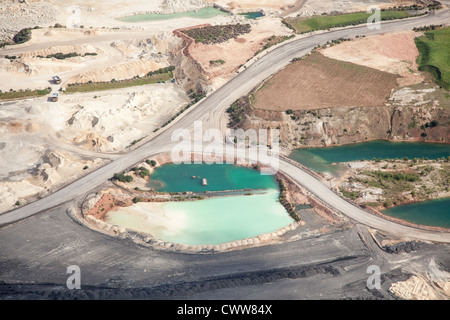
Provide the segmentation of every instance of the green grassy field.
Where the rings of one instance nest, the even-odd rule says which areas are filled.
[[[168,72],[166,73],[156,74],[149,77],[126,80],[110,82],[92,83],[87,83],[76,85],[69,86],[65,89],[64,93],[88,92],[109,90],[135,86],[153,84],[158,82],[167,81],[173,77],[173,72]]]
[[[338,15],[323,16],[307,18],[287,18],[283,21],[298,33],[303,33],[318,30],[322,30],[330,28],[361,24],[366,23],[368,19],[373,13],[359,12],[358,13],[354,13]],[[408,11],[381,11],[381,19],[384,20],[400,19],[410,17]]]
[[[10,100],[23,98],[27,98],[43,96],[48,94],[52,91],[48,89],[44,89],[40,90],[39,89],[37,90],[16,91],[4,92],[0,93],[0,101],[3,100]]]
[[[416,45],[420,53],[417,62],[420,70],[431,72],[439,85],[448,90],[450,87],[450,27],[447,28],[425,32],[425,35],[415,38]]]

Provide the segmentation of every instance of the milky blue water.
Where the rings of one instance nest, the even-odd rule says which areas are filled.
[[[176,192],[193,191],[197,192],[252,189],[264,189],[249,195],[239,195],[225,196],[193,201],[179,201],[156,203],[138,203],[126,208],[118,208],[108,213],[105,218],[106,222],[117,225],[148,233],[159,239],[170,242],[192,245],[213,245],[238,240],[255,237],[261,234],[273,232],[294,222],[285,209],[278,200],[279,194],[279,187],[273,175],[261,175],[259,171],[250,168],[224,164],[179,164],[167,164],[155,169],[151,176],[150,185],[157,187],[159,191]],[[207,178],[208,186],[202,186],[202,178]]]
[[[148,233],[159,239],[170,242],[192,245],[213,245],[257,236],[264,233],[273,232],[294,222],[285,209],[278,201],[279,191],[272,189],[263,194],[234,196],[213,198],[195,201],[154,203],[138,203],[128,207],[108,212],[105,218],[106,222],[117,225]]]

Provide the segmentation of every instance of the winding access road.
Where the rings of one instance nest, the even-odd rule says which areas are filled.
[[[146,143],[122,156],[101,168],[87,175],[43,199],[38,200],[15,210],[0,215],[0,226],[12,223],[46,210],[59,206],[87,193],[112,177],[114,173],[120,172],[153,155],[164,152],[170,152],[176,143],[170,138],[175,129],[191,129],[195,121],[202,121],[203,129],[214,128],[224,129],[222,118],[225,109],[236,100],[249,92],[260,83],[290,63],[293,58],[302,56],[317,46],[338,38],[350,38],[359,35],[370,35],[409,30],[415,27],[437,24],[450,24],[450,10],[444,10],[435,14],[402,20],[383,22],[380,29],[370,29],[365,25],[341,29],[328,32],[322,32],[300,37],[273,49],[238,74],[226,84],[214,92],[198,104],[187,111],[163,131],[158,132]],[[320,180],[300,168],[280,158],[280,170],[288,175],[330,207],[335,209],[357,222],[370,227],[399,235],[422,240],[450,243],[450,233],[426,230],[398,224],[378,217],[348,202],[336,194]]]

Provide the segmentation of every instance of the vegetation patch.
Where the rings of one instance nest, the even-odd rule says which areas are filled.
[[[423,36],[415,38],[415,42],[420,54],[417,60],[418,69],[422,71],[427,71],[431,73],[435,79],[436,83],[447,90],[450,88],[450,27],[441,29],[427,30]]]
[[[370,162],[366,168],[356,171],[339,189],[343,196],[366,206],[370,206],[381,209],[410,202],[421,201],[448,196],[450,191],[450,157],[435,160],[413,159],[404,158],[404,159],[377,161]],[[378,199],[369,201],[366,196],[375,190],[382,191],[376,195]]]
[[[45,58],[49,59],[51,58],[55,58],[59,60],[62,60],[74,57],[78,57],[78,56],[82,57],[89,56],[95,56],[98,54],[96,53],[91,53],[79,54],[75,52],[68,53],[66,54],[59,52],[60,53],[52,54],[48,55],[44,57],[45,56],[38,55],[37,58]]]
[[[8,92],[2,92],[0,89],[0,100],[10,100],[23,98],[27,98],[43,96],[47,95],[51,92],[51,88],[48,88],[44,89],[40,89],[32,90],[28,89],[24,90],[12,90],[12,89]]]
[[[256,55],[265,50],[273,46],[288,40],[294,38],[295,36],[296,35],[284,36],[279,36],[273,35],[266,40],[264,46],[255,53],[255,55]]]
[[[239,99],[232,104],[226,111],[227,112],[229,116],[229,120],[228,127],[233,128],[238,128],[244,119],[245,115],[250,108],[250,100],[247,95]]]
[[[355,13],[330,15],[306,18],[297,17],[287,18],[283,20],[284,23],[296,32],[300,34],[317,30],[324,30],[332,28],[363,24],[367,22],[372,13],[362,12]],[[388,20],[401,19],[410,17],[409,11],[398,11],[391,10],[380,12],[381,16],[381,20]]]
[[[136,175],[140,176],[141,178],[150,177],[150,171],[147,169],[143,167],[136,167],[132,169],[134,171]]]
[[[221,59],[217,59],[219,60],[210,60],[209,62],[211,66],[217,66],[225,64],[225,61]]]
[[[99,91],[129,87],[143,85],[165,82],[172,78],[173,78],[173,73],[174,67],[169,67],[165,68],[162,68],[156,71],[149,72],[145,77],[134,77],[133,79],[121,80],[117,80],[113,79],[108,82],[91,82],[80,84],[70,84],[65,88],[64,92],[69,93],[84,92]]]
[[[7,45],[11,45],[24,43],[30,40],[31,38],[31,31],[34,29],[39,29],[39,27],[37,26],[33,28],[26,28],[22,29],[17,33],[14,36],[11,43],[11,41],[0,41],[0,48],[4,47]]]
[[[284,206],[286,210],[289,214],[295,221],[300,221],[301,219],[300,218],[295,211],[295,207],[287,200],[286,192],[287,194],[287,189],[283,182],[281,178],[277,177],[276,179],[280,187],[279,202]]]
[[[117,180],[117,181],[125,183],[126,182],[131,182],[133,181],[133,177],[129,175],[126,175],[124,171],[123,173],[118,173],[114,174],[113,179],[113,180]]]
[[[216,44],[220,43],[225,42],[231,39],[236,38],[241,35],[251,32],[251,28],[250,24],[232,24],[228,25],[223,25],[209,26],[181,31],[192,38],[197,42],[208,44]]]

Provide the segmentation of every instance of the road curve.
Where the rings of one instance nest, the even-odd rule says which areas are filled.
[[[194,121],[203,120],[203,129],[213,128],[218,126],[221,115],[228,106],[240,97],[248,93],[258,84],[290,63],[292,58],[302,56],[318,45],[343,37],[354,37],[358,35],[369,35],[408,30],[414,27],[435,24],[450,24],[450,11],[446,10],[435,14],[415,18],[382,23],[381,29],[368,29],[365,25],[310,35],[284,44],[272,50],[258,60],[223,86],[214,92],[200,103],[186,112],[173,123],[147,143],[61,189],[45,198],[36,201],[15,210],[0,215],[0,226],[8,224],[60,205],[76,198],[99,186],[118,172],[125,170],[146,158],[159,153],[170,151],[175,143],[171,139],[171,135],[175,129],[191,128]],[[450,242],[450,234],[441,232],[418,229],[397,224],[373,215],[346,201],[333,192],[320,180],[308,174],[299,168],[287,162],[280,159],[280,169],[319,198],[326,204],[338,210],[356,221],[371,227],[400,235],[423,240],[443,242]]]

